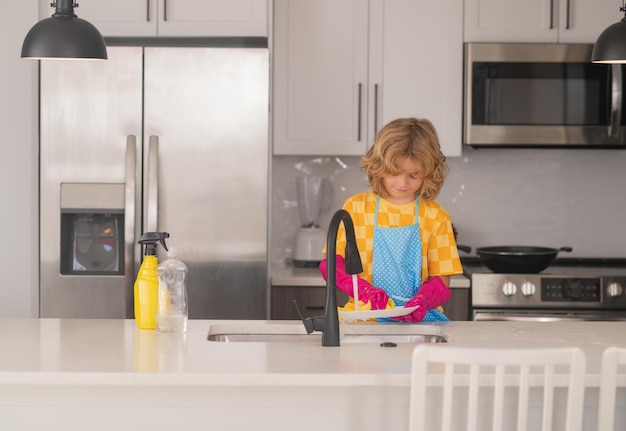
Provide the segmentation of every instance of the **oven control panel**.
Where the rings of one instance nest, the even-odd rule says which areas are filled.
[[[524,308],[615,309],[626,310],[626,276],[589,276],[581,275],[571,276],[565,275],[474,273],[471,277],[472,299],[472,307],[509,308],[515,307]]]
[[[554,278],[541,278],[541,301],[573,301],[596,302],[600,302],[602,298],[602,293],[601,288],[602,284],[600,278]]]

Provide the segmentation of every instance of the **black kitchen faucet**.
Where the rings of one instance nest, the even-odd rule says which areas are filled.
[[[308,334],[314,331],[322,332],[322,346],[340,346],[339,326],[336,295],[336,243],[339,225],[343,222],[346,233],[345,264],[345,271],[349,274],[360,274],[363,270],[362,264],[356,242],[353,222],[350,215],[347,211],[340,209],[333,216],[330,223],[327,236],[327,249],[326,257],[327,261],[326,292],[325,308],[323,316],[301,319]]]

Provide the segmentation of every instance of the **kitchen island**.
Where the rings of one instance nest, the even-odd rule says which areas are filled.
[[[0,319],[0,421],[3,429],[22,430],[187,429],[240,429],[297,430],[330,429],[345,430],[406,429],[408,421],[410,359],[414,344],[398,343],[396,347],[381,347],[379,343],[343,342],[340,347],[323,347],[317,343],[227,342],[207,341],[208,332],[271,332],[273,327],[289,328],[294,333],[305,332],[300,322],[190,320],[186,335],[164,334],[136,328],[134,320],[62,319]],[[525,322],[450,322],[445,324],[394,325],[402,330],[444,336],[450,345],[464,346],[529,348],[555,346],[580,346],[587,354],[585,429],[594,429],[601,356],[604,349],[611,345],[626,347],[626,324],[617,322]],[[372,332],[389,329],[389,325],[363,324],[344,325],[343,332]],[[619,409],[625,409],[626,373],[617,377]]]

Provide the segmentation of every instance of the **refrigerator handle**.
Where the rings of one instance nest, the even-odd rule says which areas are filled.
[[[148,159],[147,168],[147,186],[146,215],[145,232],[154,232],[158,231],[158,136],[151,135],[149,139]]]
[[[617,139],[620,131],[622,103],[623,94],[622,81],[622,64],[611,64],[612,85],[611,112],[610,124],[608,133],[609,135],[609,139]]]
[[[133,316],[134,293],[135,263],[135,232],[136,210],[136,159],[137,155],[136,136],[128,134],[127,139],[125,174],[125,202],[124,225],[124,240],[125,246],[124,266],[125,282],[125,311],[127,319]]]

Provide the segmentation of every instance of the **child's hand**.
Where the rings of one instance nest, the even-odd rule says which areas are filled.
[[[388,295],[383,289],[372,286],[367,283],[367,281],[363,280],[368,285],[363,287],[363,293],[359,292],[359,298],[365,301],[369,301],[373,310],[382,310],[386,309],[388,302]]]
[[[444,284],[440,277],[436,276],[423,283],[421,287],[420,287],[416,296],[421,295],[425,306],[429,309],[437,307],[444,304],[450,297],[452,293],[450,289]]]
[[[403,306],[407,308],[418,306],[416,310],[408,315],[395,317],[393,319],[395,320],[416,323],[422,321],[428,309],[432,309],[445,303],[451,297],[451,291],[438,276],[424,282],[415,296]]]

